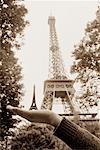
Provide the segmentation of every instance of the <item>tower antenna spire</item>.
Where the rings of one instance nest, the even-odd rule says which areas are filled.
[[[50,10],[50,16],[54,16],[52,14],[52,10]]]

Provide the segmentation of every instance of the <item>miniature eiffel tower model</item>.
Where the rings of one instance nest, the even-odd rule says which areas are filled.
[[[73,87],[74,81],[69,79],[68,78],[65,73],[64,67],[61,55],[59,48],[58,40],[56,32],[55,23],[55,18],[54,16],[50,16],[48,20],[48,22],[50,29],[50,39],[49,56],[49,68],[48,81],[47,79],[44,83],[44,97],[43,102],[41,108],[42,109],[48,109],[54,111],[59,114],[73,113],[74,114],[76,112],[72,101],[73,96],[75,91]]]
[[[33,87],[33,96],[32,103],[29,110],[35,110],[33,109],[37,110],[37,107],[35,97],[35,84]]]

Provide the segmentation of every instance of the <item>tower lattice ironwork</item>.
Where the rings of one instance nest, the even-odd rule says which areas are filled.
[[[49,51],[49,71],[48,78],[51,79],[61,79],[59,80],[63,79],[67,79],[64,68],[63,61],[61,55],[61,53],[59,49],[59,45],[56,31],[55,24],[55,18],[54,16],[50,16],[48,20],[48,22],[50,29],[50,36]]]
[[[44,83],[44,97],[43,102],[41,108],[44,109],[56,110],[57,113],[75,113],[75,109],[72,100],[75,91],[73,87],[74,81],[67,78],[64,68],[63,62],[59,48],[58,40],[55,25],[55,18],[54,16],[50,16],[48,19],[48,21],[50,32],[50,38],[49,55],[49,68],[48,81],[47,79]]]

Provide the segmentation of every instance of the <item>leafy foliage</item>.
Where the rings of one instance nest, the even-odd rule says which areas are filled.
[[[86,28],[85,31],[85,35],[78,45],[75,46],[75,51],[74,49],[73,55],[75,59],[75,60],[71,68],[71,72],[73,73],[77,73],[77,77],[76,80],[81,83],[82,87],[81,85],[82,92],[81,90],[81,96],[76,97],[80,99],[81,108],[86,109],[84,110],[89,110],[89,106],[91,108],[93,108],[98,105],[99,97],[99,93],[98,88],[100,80],[100,43],[100,7],[98,7],[98,9],[96,13],[96,19],[95,19],[91,22],[88,23]]]
[[[19,128],[16,135],[15,135],[12,140],[11,138],[10,144],[9,142],[10,147],[8,146],[11,150],[15,150],[16,149],[21,150],[25,149],[26,150],[43,150],[41,149],[46,150],[50,150],[48,149],[57,150],[70,150],[72,149],[68,147],[70,146],[68,146],[62,141],[53,135],[54,129],[52,126],[43,124],[33,123],[31,125],[27,124]],[[93,134],[97,136],[97,131],[99,130],[99,126],[98,122],[92,122],[94,123],[89,122],[83,123],[85,122],[78,122],[78,125],[85,129],[86,129],[92,133]],[[98,137],[100,138],[99,135]]]
[[[26,8],[15,0],[1,0],[0,3],[0,10],[1,14],[0,19],[0,116],[1,120],[0,125],[0,140],[4,140],[5,137],[8,136],[9,132],[9,128],[14,127],[14,125],[16,122],[16,120],[12,118],[12,113],[7,111],[5,107],[9,104],[14,106],[18,106],[20,101],[23,94],[22,89],[23,86],[21,82],[22,77],[21,72],[21,68],[19,64],[18,66],[18,61],[14,53],[14,47],[19,48],[21,46],[17,39],[18,35],[22,36],[23,30],[24,28],[27,23],[28,22],[24,21],[24,17],[27,12]]]
[[[26,150],[43,150],[41,149],[46,150],[50,149],[55,150],[70,150],[70,148],[60,140],[54,136],[53,135],[53,127],[48,125],[38,124],[31,124],[31,125],[27,127],[27,126],[22,129],[18,131],[20,132],[16,135],[17,136],[13,138],[11,144],[11,150],[15,150],[16,149],[21,150],[25,149]]]
[[[1,5],[0,9],[1,13],[0,21],[1,33],[1,49],[5,50],[9,50],[13,47],[15,46],[16,48],[20,48],[20,44],[18,42],[18,38],[17,38],[19,34],[22,38],[23,34],[23,30],[26,25],[28,22],[24,20],[24,17],[27,12],[27,9],[23,6],[25,5],[19,4],[18,5],[18,1],[14,0],[1,0],[1,4],[0,5]]]
[[[22,90],[21,90],[23,85],[19,82],[22,77],[20,73],[21,69],[19,65],[17,65],[17,59],[14,58],[14,54],[11,50],[11,52],[8,56],[5,50],[2,51],[0,51],[0,58],[1,62],[0,69],[0,101],[1,107],[0,111],[1,121],[1,127],[0,125],[1,130],[1,134],[0,136],[4,137],[6,135],[9,128],[13,127],[13,125],[16,121],[13,119],[12,118],[12,113],[7,111],[6,108],[7,104],[10,104],[14,106],[18,106],[22,95]]]

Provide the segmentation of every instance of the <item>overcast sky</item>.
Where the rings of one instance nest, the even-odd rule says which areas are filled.
[[[25,95],[23,98],[23,103],[27,108],[30,107],[32,99],[33,90],[33,86],[35,83],[36,87],[36,97],[38,108],[40,105],[40,103],[43,99],[43,84],[44,80],[46,80],[48,76],[48,66],[49,46],[49,33],[48,18],[51,14],[55,16],[56,20],[56,29],[58,37],[60,49],[61,51],[65,67],[66,72],[70,77],[69,70],[73,60],[72,56],[72,52],[74,49],[73,47],[76,43],[77,45],[84,35],[84,30],[86,26],[87,22],[92,20],[95,18],[95,14],[97,7],[98,2],[96,1],[43,1],[39,1],[25,0],[25,4],[28,11],[27,18],[31,24],[25,29],[24,45],[18,55],[21,64],[23,68],[23,79],[25,87],[24,89],[25,93]]]

